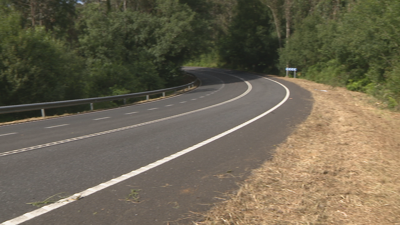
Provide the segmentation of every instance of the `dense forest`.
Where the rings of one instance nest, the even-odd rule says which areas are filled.
[[[400,95],[400,1],[394,0],[199,0],[0,0],[0,106],[113,95],[156,89],[179,84],[183,76],[181,66],[188,65],[213,66],[284,75],[286,67],[296,67],[300,77],[371,94],[386,103],[390,108],[399,109]]]
[[[400,0],[343,0],[319,1],[293,0],[291,4],[292,24],[291,31],[287,33],[285,46],[279,50],[279,68],[283,69],[287,65],[299,68],[303,77],[319,82],[346,87],[350,90],[366,92],[376,97],[382,101],[390,108],[399,110],[400,92]]]
[[[223,13],[231,16],[224,33],[214,40],[214,44],[212,50],[195,61],[190,65],[197,65],[223,67],[260,72],[277,74],[284,76],[286,67],[294,67],[298,69],[298,75],[303,78],[336,86],[346,87],[348,90],[365,92],[377,98],[386,106],[392,109],[400,110],[400,1],[396,0],[253,0],[246,1],[237,0],[229,12]]]

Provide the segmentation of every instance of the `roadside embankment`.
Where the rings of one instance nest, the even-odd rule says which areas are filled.
[[[229,196],[229,200],[216,205],[206,216],[206,220],[195,224],[227,224],[231,225],[250,224],[400,224],[400,113],[379,109],[379,103],[362,93],[352,92],[342,88],[336,88],[300,79],[280,78],[291,81],[312,92],[315,101],[311,115],[305,122],[297,127],[295,131],[286,141],[277,147],[275,155],[272,161],[268,161],[243,183],[237,194]]]

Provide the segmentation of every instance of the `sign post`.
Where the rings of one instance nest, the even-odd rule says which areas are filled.
[[[297,68],[286,68],[286,77],[288,77],[289,73],[289,71],[294,71],[294,78],[296,78],[296,74]]]

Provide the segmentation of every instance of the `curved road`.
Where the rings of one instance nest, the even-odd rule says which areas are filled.
[[[312,102],[310,93],[291,83],[274,78],[265,78],[249,73],[218,69],[184,68],[201,79],[202,85],[193,91],[175,97],[149,103],[85,114],[0,127],[0,222],[8,224],[85,224],[185,224],[200,217],[194,212],[203,212],[224,197],[224,192],[237,190],[237,183],[243,180],[252,170],[271,157],[275,145],[281,143],[290,133],[295,125],[304,120],[311,110]],[[27,203],[42,201],[54,195],[67,197],[77,193],[74,196],[39,209]]]

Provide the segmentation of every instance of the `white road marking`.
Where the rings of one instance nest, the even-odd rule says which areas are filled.
[[[125,115],[129,115],[139,113],[137,112],[132,112],[128,113],[125,113]]]
[[[2,136],[7,136],[16,134],[18,133],[8,133],[6,134],[0,134],[0,138]]]
[[[164,106],[166,107],[170,107],[174,105],[172,104],[168,105]]]
[[[104,117],[102,118],[92,119],[96,121],[99,120],[109,119],[111,117]]]
[[[202,96],[199,98],[204,98],[206,96]]]
[[[187,102],[188,101],[183,101],[179,103],[183,103],[182,104]]]
[[[149,110],[150,111],[159,109],[157,108],[152,108],[147,110]]]
[[[1,224],[4,225],[16,225],[27,221],[35,217],[37,217],[46,213],[53,210],[85,197],[118,183],[136,176],[142,173],[166,163],[183,155],[193,151],[199,148],[223,137],[265,116],[273,111],[279,107],[286,102],[290,95],[290,90],[282,84],[276,81],[266,78],[265,78],[278,84],[282,86],[286,91],[286,95],[283,100],[272,108],[256,117],[252,119],[226,131],[206,140],[181,151],[159,160],[138,169],[125,174],[104,183],[98,185],[94,187],[89,188],[82,192],[73,195],[67,198],[60,200],[55,203],[46,206],[39,209],[35,210],[13,219],[7,221]],[[245,81],[249,86],[248,91],[244,92],[247,94],[252,89],[251,84]],[[214,107],[223,104],[221,103],[215,105],[207,107],[206,108]],[[227,101],[228,102],[235,101],[231,99]],[[195,110],[196,111],[201,111],[205,109]],[[240,96],[244,97],[244,93]],[[227,102],[222,103],[224,104]]]
[[[242,79],[248,86],[247,90],[240,95],[236,97],[229,100],[206,107],[172,116],[159,119],[138,124],[128,126],[96,133],[86,135],[68,139],[58,141],[35,146],[28,147],[11,151],[0,153],[0,157],[11,155],[28,151],[39,149],[56,145],[63,144],[71,142],[85,139],[117,132],[151,124],[172,119],[198,112],[213,108],[219,106],[232,102],[245,96],[253,89],[250,83]]]
[[[196,99],[190,99],[193,101],[198,100]]]
[[[52,126],[48,127],[44,127],[47,129],[55,128],[60,127],[67,126],[70,124],[63,124],[61,125]]]

